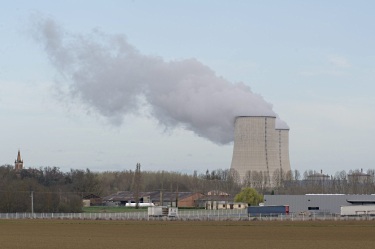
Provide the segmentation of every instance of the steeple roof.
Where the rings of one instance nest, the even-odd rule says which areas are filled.
[[[20,154],[20,150],[18,150],[17,161],[17,162],[21,162],[22,161],[21,158]]]

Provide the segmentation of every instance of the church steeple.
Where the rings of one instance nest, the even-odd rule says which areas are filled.
[[[24,169],[23,168],[23,160],[21,159],[20,150],[18,150],[17,160],[16,158],[15,163],[15,169],[16,171]]]

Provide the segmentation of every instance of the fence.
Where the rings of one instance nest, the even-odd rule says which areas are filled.
[[[364,215],[360,216],[342,216],[335,214],[316,214],[304,215],[296,214],[268,216],[255,216],[249,217],[246,209],[238,210],[226,210],[178,210],[178,217],[149,217],[146,210],[120,213],[0,213],[0,219],[66,219],[89,220],[186,220],[209,221],[306,221],[329,220],[339,221],[342,220],[375,220],[375,216],[368,216]]]

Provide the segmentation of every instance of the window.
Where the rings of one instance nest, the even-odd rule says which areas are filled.
[[[319,210],[319,207],[308,207],[308,210]]]

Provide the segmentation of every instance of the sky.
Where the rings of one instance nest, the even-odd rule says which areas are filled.
[[[339,170],[375,169],[373,141],[375,132],[375,32],[375,2],[371,1],[174,1],[56,1],[15,1],[3,3],[0,12],[0,165],[13,163],[20,148],[25,168],[55,166],[64,171],[89,168],[94,171],[134,170],[137,163],[141,163],[141,170],[165,170],[189,173],[230,168],[233,149],[233,117],[237,115],[274,115],[278,117],[280,127],[290,127],[290,153],[291,169],[320,171],[332,175]]]

